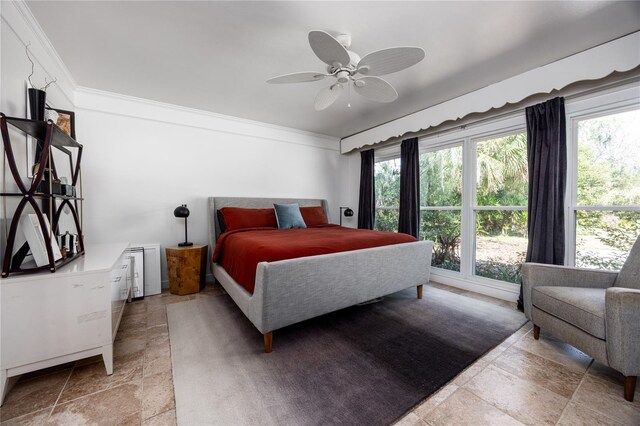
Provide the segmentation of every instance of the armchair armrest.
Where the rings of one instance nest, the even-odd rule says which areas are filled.
[[[559,286],[589,288],[608,288],[613,286],[618,275],[618,272],[596,270],[590,269],[526,262],[522,267],[523,295],[525,315],[529,319],[531,319],[531,293],[533,288],[537,286]]]
[[[607,288],[605,299],[606,334],[607,352],[609,365],[626,376],[635,376],[640,375],[640,290],[618,287]]]

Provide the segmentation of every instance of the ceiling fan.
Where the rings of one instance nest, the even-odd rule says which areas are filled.
[[[351,44],[351,36],[343,33],[335,37],[324,31],[315,30],[310,32],[308,37],[311,48],[319,59],[328,65],[325,73],[319,72],[300,72],[283,75],[269,79],[266,83],[277,84],[312,82],[322,80],[328,77],[334,77],[337,81],[319,92],[314,101],[314,108],[319,111],[326,109],[338,99],[346,86],[350,89],[352,85],[355,92],[371,100],[379,102],[392,102],[397,99],[398,95],[395,89],[386,81],[378,76],[396,72],[412,66],[424,59],[425,53],[423,49],[418,47],[396,47],[379,50],[368,54],[362,58],[354,52],[348,50]]]

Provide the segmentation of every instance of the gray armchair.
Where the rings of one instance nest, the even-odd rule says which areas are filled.
[[[637,377],[640,372],[640,235],[631,250],[628,258],[619,272],[612,272],[533,263],[524,263],[522,270],[524,306],[526,316],[534,325],[534,339],[538,339],[541,328],[584,352],[598,361],[616,369],[624,375],[624,396],[626,400],[633,401]]]

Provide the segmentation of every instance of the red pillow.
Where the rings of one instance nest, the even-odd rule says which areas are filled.
[[[231,231],[244,228],[263,227],[273,227],[277,228],[277,223],[275,213],[273,208],[265,209],[237,208],[238,207],[225,207],[220,209],[224,220],[225,231]]]
[[[308,228],[310,226],[323,225],[328,224],[328,221],[325,215],[324,210],[321,206],[317,206],[313,207],[301,207],[300,210],[304,221]]]

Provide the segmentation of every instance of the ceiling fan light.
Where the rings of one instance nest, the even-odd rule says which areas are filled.
[[[347,34],[338,34],[335,38],[341,45],[347,49],[350,47],[352,40],[351,35]]]
[[[360,62],[361,58],[357,53],[351,51],[347,51],[349,55],[350,59],[350,61],[349,66],[354,67],[354,68],[358,66],[356,65]]]
[[[334,37],[326,31],[314,30],[309,32],[308,38],[311,48],[318,58],[327,65],[327,74],[311,72],[299,72],[271,78],[267,82],[273,84],[313,82],[329,77],[335,77],[335,83],[319,92],[314,101],[314,108],[318,111],[324,110],[330,106],[338,99],[345,87],[349,89],[349,98],[352,88],[350,83],[353,82],[353,90],[358,94],[370,100],[378,102],[393,102],[398,98],[398,94],[394,87],[379,76],[403,70],[416,64],[424,59],[425,53],[422,48],[409,46],[388,48],[369,53],[362,58],[357,54],[349,50],[351,43],[351,37],[346,34],[339,34]],[[346,106],[351,107],[350,97]]]

